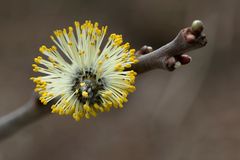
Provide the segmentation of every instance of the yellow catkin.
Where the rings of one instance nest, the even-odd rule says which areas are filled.
[[[46,106],[51,100],[56,99],[56,103],[51,106],[52,112],[61,115],[71,115],[77,122],[84,118],[88,119],[92,117],[96,117],[99,112],[109,111],[113,108],[123,108],[123,103],[128,101],[127,97],[129,93],[136,90],[134,84],[137,73],[131,70],[132,64],[138,63],[138,60],[135,56],[135,49],[131,49],[129,43],[124,43],[123,36],[120,34],[113,33],[108,37],[108,41],[105,47],[100,45],[106,40],[103,40],[108,28],[107,26],[100,26],[98,22],[93,23],[89,20],[86,20],[82,25],[77,21],[74,22],[74,27],[70,26],[65,29],[58,29],[53,32],[54,34],[50,37],[55,44],[49,47],[42,45],[38,50],[43,54],[34,58],[34,64],[32,64],[33,71],[41,73],[42,75],[38,77],[33,77],[29,78],[36,84],[34,91],[39,93],[39,100]],[[95,91],[91,87],[96,86]]]

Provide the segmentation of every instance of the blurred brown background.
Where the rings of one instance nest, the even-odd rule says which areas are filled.
[[[174,72],[159,70],[152,71],[138,76],[137,81],[137,91],[131,95],[128,102],[123,110],[114,110],[109,113],[100,114],[96,119],[86,120],[77,123],[71,118],[62,117],[55,115],[49,116],[23,129],[8,139],[0,143],[0,160],[51,160],[125,160],[147,160],[240,160],[240,90],[239,53],[240,31],[239,11],[240,1],[236,0],[131,0],[106,1],[94,0],[59,0],[52,1],[46,0],[32,1],[28,0],[14,1],[7,1],[1,1],[0,10],[0,91],[0,115],[4,115],[19,107],[28,100],[32,93],[33,85],[28,79],[33,74],[31,70],[32,59],[37,55],[39,46],[43,44],[51,45],[49,36],[54,29],[66,27],[73,24],[74,20],[78,20],[82,22],[87,19],[98,22],[103,25],[108,25],[111,32],[123,33],[126,41],[130,41],[133,47],[138,48],[145,44],[152,45],[155,49],[172,40],[180,29],[190,25],[193,19],[200,19],[204,22],[209,43],[205,48],[192,52],[193,60],[191,64],[183,67]]]

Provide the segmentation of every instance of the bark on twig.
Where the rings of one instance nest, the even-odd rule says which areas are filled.
[[[51,108],[48,106],[43,106],[39,101],[36,95],[37,94],[34,94],[27,103],[20,107],[16,110],[0,118],[0,141],[10,136],[20,129],[34,122],[48,114],[51,113]]]
[[[190,62],[190,57],[186,55],[181,55],[189,51],[200,48],[206,45],[207,41],[205,36],[202,32],[203,28],[203,24],[199,21],[194,21],[191,27],[186,28],[181,30],[174,40],[160,48],[154,51],[153,52],[151,47],[147,46],[142,47],[139,51],[136,52],[136,56],[138,57],[139,61],[138,63],[132,66],[131,70],[134,70],[139,73],[143,73],[157,68],[166,69],[171,71],[177,68],[177,63],[179,60],[182,64],[186,64]],[[22,128],[27,125],[32,123],[50,113],[50,108],[51,104],[44,106],[40,103],[35,93],[32,98],[26,104],[19,108],[15,111],[8,114],[0,118],[0,141],[8,137]],[[179,56],[183,56],[179,59]]]
[[[168,61],[170,57],[178,56],[183,54],[189,51],[200,48],[206,45],[207,43],[206,37],[202,32],[203,28],[203,24],[195,24],[196,21],[194,21],[191,27],[186,28],[181,30],[174,40],[158,49],[150,53],[140,56],[139,57],[139,61],[137,64],[133,65],[132,69],[138,73],[142,73],[151,70],[159,68],[163,69],[172,70],[172,65],[170,61]]]

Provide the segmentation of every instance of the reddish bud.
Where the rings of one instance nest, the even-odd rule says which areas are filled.
[[[178,60],[176,61],[180,61],[182,65],[185,65],[191,62],[191,57],[185,54],[181,55],[174,57]]]

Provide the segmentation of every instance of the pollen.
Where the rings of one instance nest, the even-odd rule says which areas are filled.
[[[134,84],[137,73],[130,69],[133,64],[138,62],[135,56],[135,50],[130,48],[130,43],[124,43],[122,35],[114,33],[107,38],[105,46],[103,43],[107,32],[107,26],[101,26],[96,22],[86,21],[82,25],[77,21],[74,22],[74,27],[70,26],[66,29],[58,29],[54,31],[52,36],[50,37],[54,44],[49,49],[46,45],[42,45],[39,49],[43,56],[38,56],[34,58],[33,71],[41,73],[39,77],[33,77],[29,78],[37,85],[34,91],[39,93],[40,97],[39,100],[45,105],[46,105],[55,98],[56,103],[51,106],[52,112],[61,115],[71,115],[77,122],[84,118],[88,119],[92,117],[96,117],[98,113],[109,111],[113,108],[123,108],[123,103],[127,102],[128,94],[136,90]]]
[[[84,91],[83,90],[82,95],[85,99],[86,98],[88,97],[88,92]]]
[[[86,85],[83,81],[82,83],[80,83],[81,88],[82,87]]]

